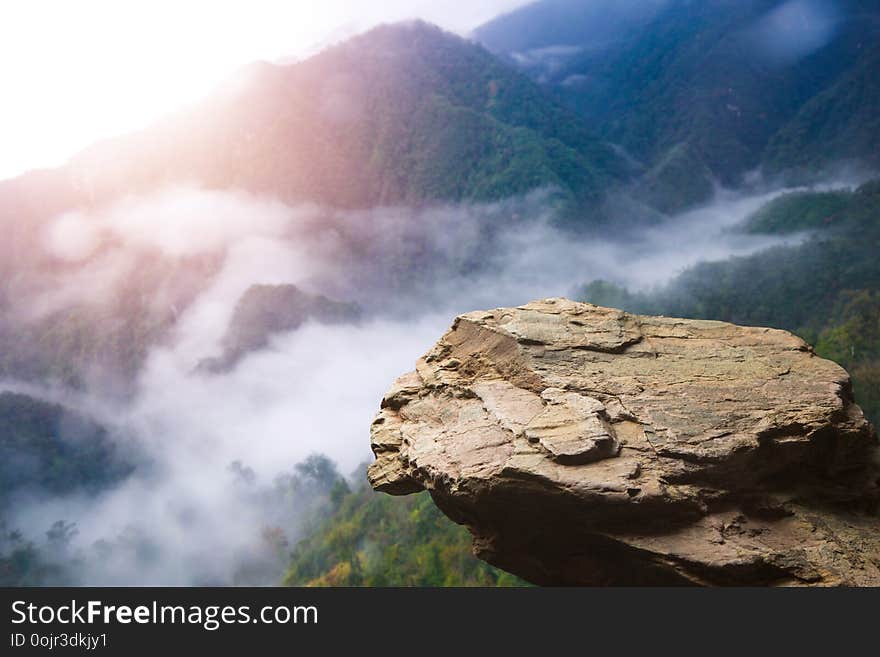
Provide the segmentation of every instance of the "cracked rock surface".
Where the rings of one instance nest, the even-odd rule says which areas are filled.
[[[520,307],[465,314],[387,394],[370,432],[376,460],[368,473],[374,489],[398,496],[427,489],[446,515],[470,529],[478,557],[540,585],[880,585],[880,517],[877,513],[879,477],[877,435],[853,400],[849,377],[840,366],[816,356],[805,342],[787,332],[715,322],[641,316],[561,299],[548,299]]]

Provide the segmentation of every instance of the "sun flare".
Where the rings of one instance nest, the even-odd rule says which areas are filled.
[[[142,127],[161,116],[202,96],[236,70],[255,60],[299,57],[379,22],[425,15],[462,32],[501,9],[521,4],[523,0],[483,0],[463,13],[457,6],[454,20],[444,20],[454,2],[408,2],[398,0],[382,3],[330,0],[318,3],[286,0],[253,0],[247,3],[201,0],[162,0],[121,2],[117,0],[6,0],[0,12],[0,78],[3,82],[4,101],[0,110],[0,180],[32,168],[58,165],[93,141]]]

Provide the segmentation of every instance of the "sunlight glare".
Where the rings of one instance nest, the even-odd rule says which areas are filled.
[[[293,0],[149,0],[4,0],[0,9],[0,74],[4,96],[0,111],[0,180],[32,168],[57,165],[95,140],[142,127],[166,113],[199,98],[237,70],[254,60],[302,57],[335,40],[341,40],[378,22],[421,16],[462,32],[504,9],[524,3],[520,0],[480,0],[463,10],[459,1],[389,0],[383,3],[339,0],[304,2]]]

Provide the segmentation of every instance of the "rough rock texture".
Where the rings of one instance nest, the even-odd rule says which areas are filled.
[[[368,474],[375,489],[399,496],[427,489],[447,516],[471,529],[478,557],[538,584],[557,585],[880,585],[880,518],[877,514],[878,484],[877,435],[853,401],[848,374],[836,364],[816,357],[808,345],[788,332],[714,322],[638,316],[557,298],[520,307],[462,315],[429,353],[387,393],[371,432],[376,460]]]

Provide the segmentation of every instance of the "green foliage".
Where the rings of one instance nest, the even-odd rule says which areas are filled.
[[[867,418],[873,422],[875,426],[880,426],[880,360],[869,360],[855,363],[851,366],[849,371],[852,377],[855,397],[863,410]]]
[[[672,214],[711,198],[715,188],[713,174],[689,145],[682,143],[676,145],[661,157],[656,165],[641,178],[635,188],[636,194],[652,207],[665,213]]]
[[[634,308],[640,306],[643,300],[640,296],[634,295],[625,288],[612,282],[604,280],[595,280],[583,286],[579,294],[580,298],[596,305],[615,308]]]
[[[861,60],[855,68],[804,105],[790,123],[777,133],[769,144],[765,158],[765,166],[770,171],[795,171],[804,176],[821,175],[831,162],[852,161],[875,167],[880,163],[880,76],[876,75],[880,67],[880,46],[875,46]]]
[[[788,57],[760,31],[761,21],[780,6],[779,0],[672,0],[634,3],[623,0],[541,0],[481,27],[476,34],[495,51],[515,58],[533,76],[589,121],[599,135],[623,147],[650,170],[644,182],[663,203],[668,199],[681,203],[711,191],[704,183],[706,170],[726,185],[736,185],[746,173],[760,166],[773,173],[788,171],[799,180],[843,159],[876,166],[880,157],[880,77],[876,73],[880,64],[880,15],[876,0],[836,0],[835,34],[819,49],[799,57]],[[686,145],[691,155],[661,177],[654,171],[678,145]],[[569,52],[554,54],[554,46],[569,45]],[[674,181],[685,184],[678,190]]]
[[[848,207],[851,199],[851,194],[833,191],[831,192],[795,192],[781,196],[761,208],[746,220],[744,230],[751,233],[783,234],[812,229],[828,227],[839,221]]]
[[[89,419],[64,407],[19,394],[4,392],[0,394],[0,510],[17,491],[32,489],[54,494],[64,494],[81,490],[95,492],[127,476],[132,468],[119,458],[106,430]]]
[[[383,106],[380,114],[365,116],[360,134],[352,135],[368,149],[369,174],[383,191],[382,203],[430,199],[488,201],[501,199],[546,186],[557,186],[581,203],[599,196],[602,185],[620,173],[617,157],[588,131],[579,118],[548,98],[535,83],[501,63],[484,50],[422,23],[380,28],[318,57],[309,65],[319,69],[356,70],[365,83],[355,89],[365,107]]]
[[[857,292],[845,291],[840,296],[839,307],[832,317],[829,326],[820,333],[815,346],[818,352],[824,356],[834,360],[846,367],[850,367],[860,362],[880,359],[880,290],[862,290]]]
[[[880,290],[844,291],[840,296],[837,309],[826,327],[819,334],[815,344],[816,352],[820,355],[838,362],[849,370],[852,376],[855,395],[865,413],[874,422],[880,425]]]
[[[70,167],[99,171],[91,191],[100,199],[114,197],[120,189],[150,189],[173,182],[199,182],[211,188],[239,188],[291,202],[314,202],[337,208],[363,208],[442,201],[494,201],[525,193],[546,185],[559,185],[575,204],[597,199],[606,184],[623,174],[619,159],[606,144],[593,135],[581,118],[544,93],[538,85],[478,45],[419,21],[380,27],[324,51],[309,60],[287,66],[264,64],[252,67],[240,93],[217,96],[138,135],[110,141],[83,154]],[[99,164],[114,161],[113,171]]]
[[[55,522],[45,534],[45,539],[39,543],[27,540],[17,531],[9,529],[4,521],[0,518],[0,586],[72,586],[77,584],[70,576],[73,563],[69,560],[68,549],[70,541],[77,532],[76,527],[63,521]]]
[[[341,497],[334,512],[315,527],[313,532],[295,547],[285,582],[290,585],[329,586],[517,586],[525,584],[513,576],[494,568],[475,558],[471,553],[469,533],[445,517],[437,508],[427,493],[401,498],[397,498],[378,493],[363,485]]]
[[[134,455],[120,456],[105,429],[87,417],[61,406],[16,393],[4,392],[0,394],[0,586],[56,586],[77,584],[72,577],[77,570],[67,547],[78,531],[74,525],[61,521],[55,522],[45,534],[45,539],[37,542],[27,539],[19,532],[8,527],[5,519],[18,494],[63,495],[80,493],[95,494],[122,480],[134,469],[126,460]]]

